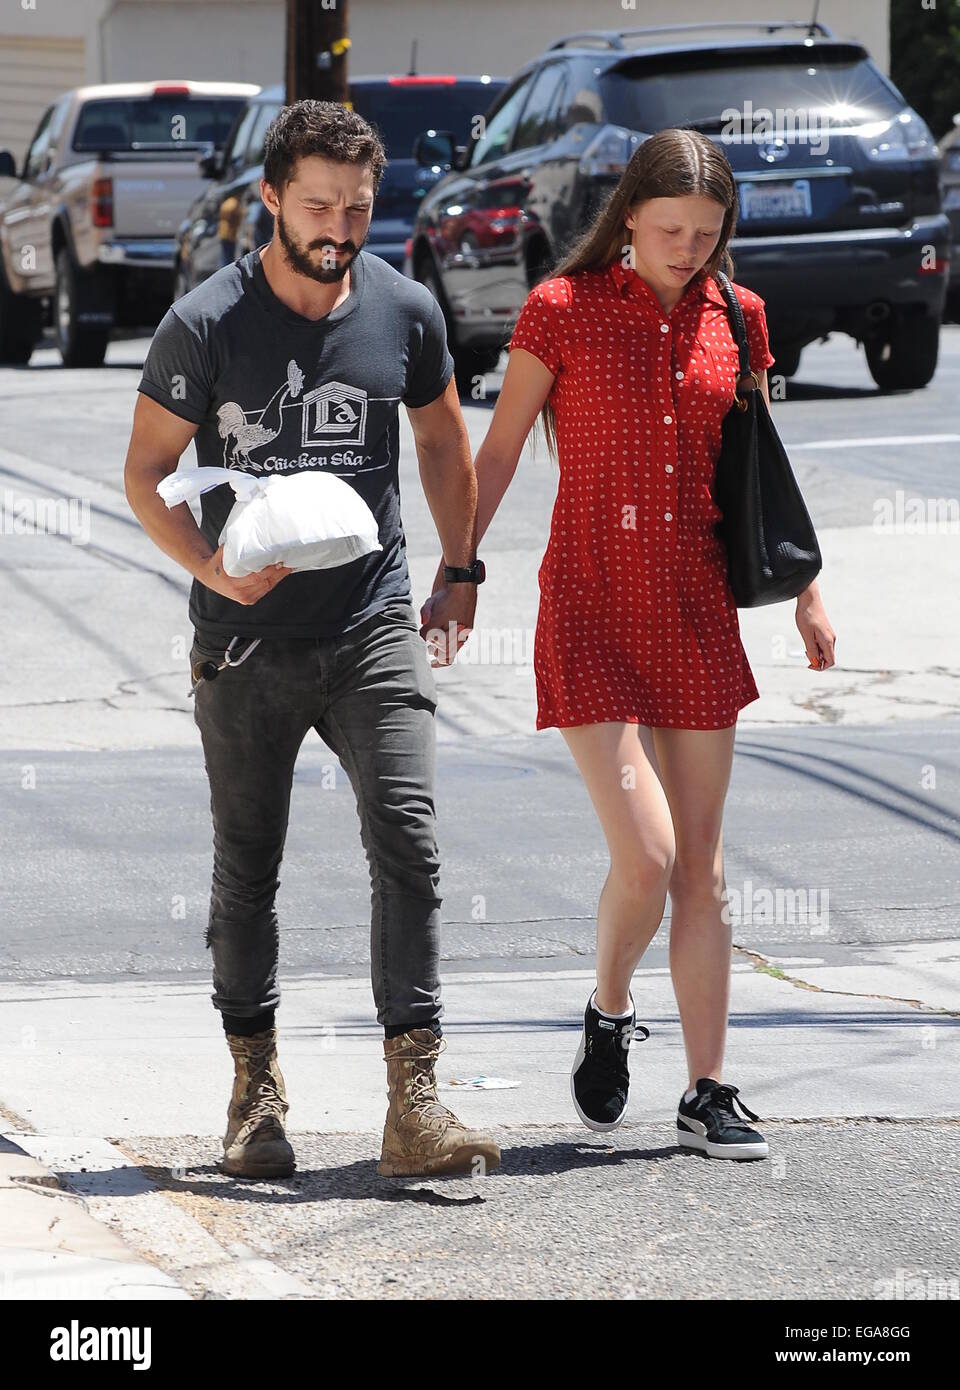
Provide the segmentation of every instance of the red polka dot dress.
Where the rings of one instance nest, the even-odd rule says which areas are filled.
[[[720,447],[723,418],[733,401],[739,359],[723,296],[713,278],[698,274],[668,314],[640,275],[616,261],[608,269],[555,277],[535,287],[524,303],[509,345],[536,355],[556,375],[550,397],[555,413],[560,478],[547,547],[538,574],[540,602],[534,647],[538,729],[614,721],[694,729],[727,728],[759,694],[740,637],[736,605],[727,577],[725,547],[713,530],[720,513],[709,492]],[[772,364],[762,298],[743,286],[735,285],[747,328],[751,367],[759,373]]]

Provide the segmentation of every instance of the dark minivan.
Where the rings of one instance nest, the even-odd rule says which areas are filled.
[[[351,107],[378,130],[389,159],[377,195],[366,248],[402,271],[405,248],[421,198],[447,171],[439,165],[422,164],[412,156],[415,138],[428,127],[449,134],[457,145],[470,140],[476,118],[486,112],[507,85],[502,78],[444,75],[360,76],[348,82]],[[211,154],[202,163],[212,182],[196,201],[180,229],[176,292],[177,298],[219,268],[272,238],[273,220],[259,195],[266,130],[284,104],[284,86],[266,87],[249,102],[222,157]]]

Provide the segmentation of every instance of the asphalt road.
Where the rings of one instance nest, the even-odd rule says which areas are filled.
[[[0,765],[11,794],[0,802],[10,928],[0,940],[0,977],[206,972],[202,945],[211,852],[207,789],[182,656],[189,577],[149,543],[122,497],[122,468],[145,341],[114,342],[104,370],[66,372],[51,347],[40,350],[29,368],[0,371],[5,430],[0,453],[0,487],[74,495],[92,506],[89,545],[61,536],[5,536],[0,555],[8,660],[0,665]],[[960,600],[957,591],[933,593],[919,558],[958,549],[951,536],[875,538],[870,529],[875,500],[899,488],[920,497],[956,491],[960,392],[960,325],[944,328],[940,370],[927,391],[883,397],[872,388],[862,354],[843,338],[809,348],[775,415],[832,561],[820,584],[838,633],[838,668],[824,676],[806,671],[788,604],[740,615],[763,698],[742,713],[725,822],[727,886],[801,889],[828,902],[829,930],[810,920],[746,921],[737,938],[748,946],[926,939],[954,932],[958,892]],[[602,835],[559,730],[537,732],[531,667],[457,664],[436,674],[440,688],[438,800],[447,961],[569,960],[592,952],[595,903],[608,864]],[[297,773],[280,897],[286,970],[364,968],[370,886],[352,792],[339,763],[318,739],[304,745]],[[481,593],[492,625],[518,624],[529,640],[536,614],[536,570],[546,539],[557,474],[541,449],[528,446],[483,546],[492,577]],[[404,418],[402,505],[416,603],[425,597],[439,550]],[[483,437],[499,378],[493,374],[488,402],[463,404],[474,448]],[[899,593],[909,620],[870,601],[886,581]],[[782,633],[789,657],[778,662],[767,654]],[[895,690],[875,723],[876,690]],[[478,925],[471,904],[484,894],[486,919]],[[185,917],[170,917],[174,896],[186,902]],[[321,785],[332,766],[336,786]]]

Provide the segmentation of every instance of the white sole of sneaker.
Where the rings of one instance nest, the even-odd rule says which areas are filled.
[[[708,1140],[705,1135],[687,1131],[677,1128],[678,1146],[704,1151],[708,1157],[739,1159],[766,1158],[769,1152],[768,1144],[765,1140],[752,1144],[716,1144]],[[684,1123],[693,1124],[699,1123],[684,1117]]]
[[[580,1041],[570,1077],[570,1086],[573,1103],[578,1115],[585,1126],[596,1132],[607,1132],[617,1129],[622,1124],[626,1111],[626,1105],[617,1120],[610,1122],[597,1122],[586,1115],[579,1105],[575,1091],[574,1082],[575,1074],[584,1060],[585,1052],[585,1036],[582,1032]]]

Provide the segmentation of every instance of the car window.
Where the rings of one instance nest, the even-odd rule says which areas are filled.
[[[560,68],[561,78],[556,87],[545,118],[542,138],[544,143],[551,141],[559,137],[567,128],[566,113],[569,106],[568,95],[569,87],[564,70]]]
[[[245,102],[244,98],[216,98],[172,93],[136,98],[92,99],[84,105],[74,131],[72,147],[75,151],[102,151],[123,152],[141,149],[192,149],[210,143],[222,149]]]
[[[244,112],[237,126],[230,144],[227,163],[231,164],[238,163],[246,163],[245,154],[249,144],[251,130],[256,122],[260,111],[258,103],[251,103]]]
[[[257,120],[254,126],[246,159],[247,166],[254,166],[263,163],[265,143],[265,138],[267,130],[282,108],[279,104],[273,105],[263,104],[260,108]]]
[[[470,168],[493,161],[502,156],[507,149],[512,132],[518,116],[529,91],[534,74],[528,74],[513,90],[496,112],[490,118],[483,136],[474,145],[470,162]]]
[[[511,149],[527,148],[540,145],[552,138],[548,133],[549,116],[562,81],[562,67],[554,62],[541,69],[534,82],[521,116]]]
[[[68,93],[55,105],[48,129],[48,148],[56,148],[62,134],[66,118],[73,104],[73,98],[72,93]]]
[[[488,111],[503,89],[504,83],[463,81],[447,83],[422,83],[384,82],[357,84],[350,87],[350,99],[354,110],[377,129],[389,160],[412,158],[413,143],[416,137],[428,129],[453,131],[456,145],[467,146],[472,138],[474,119]]]
[[[659,62],[655,72],[646,60],[624,63],[598,80],[608,120],[638,130],[653,132],[679,123],[710,131],[723,128],[722,112],[743,107],[743,92],[749,92],[753,110],[794,108],[828,119],[833,129],[874,119],[888,119],[903,107],[869,61],[803,51],[794,58],[785,56],[714,54]]]
[[[49,144],[51,119],[55,108],[51,105],[43,114],[25,157],[23,175],[25,179],[35,178],[40,173]]]

